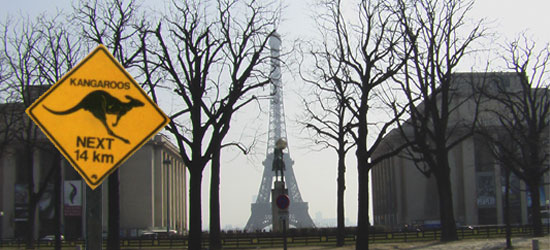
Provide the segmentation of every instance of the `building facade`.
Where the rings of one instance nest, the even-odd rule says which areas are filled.
[[[185,234],[187,230],[187,187],[186,182],[187,178],[186,169],[176,147],[164,135],[157,135],[141,148],[119,168],[120,188],[120,202],[121,206],[120,217],[121,236],[135,237],[140,235],[143,231],[158,230],[171,230],[178,234]],[[104,204],[108,203],[104,195]]]
[[[504,201],[505,179],[504,170],[493,156],[487,141],[482,136],[474,135],[464,140],[449,151],[449,161],[451,172],[450,176],[452,188],[454,215],[458,226],[473,225],[487,225],[504,224]],[[436,227],[440,225],[439,204],[439,197],[435,179],[433,175],[428,178],[417,169],[417,165],[405,153],[387,159],[372,169],[372,188],[374,225],[381,225],[394,229],[402,228],[406,225],[411,226]],[[514,73],[459,73],[453,75],[454,99],[452,103],[457,108],[450,119],[450,125],[472,120],[476,103],[466,97],[471,96],[473,90],[472,86],[480,86],[484,84],[505,84],[512,88],[518,85],[519,77]],[[510,202],[511,224],[527,224],[529,220],[529,209],[530,203],[525,184],[513,175],[511,179]],[[398,145],[403,142],[403,137],[396,128],[386,136],[382,145],[376,154],[380,154],[391,145]],[[547,195],[550,191],[550,186],[541,186],[541,204],[549,205]],[[497,124],[493,117],[479,117],[490,123]],[[546,183],[550,183],[550,176],[548,172],[544,178]],[[483,105],[495,105],[484,101]]]
[[[158,230],[170,230],[174,233],[183,234],[187,232],[187,176],[185,167],[177,149],[165,135],[157,134],[119,167],[120,217],[121,237],[136,237],[145,231]],[[39,132],[33,156],[34,187],[36,193],[41,187],[44,191],[38,202],[36,215],[35,234],[37,238],[54,234],[55,191],[53,178],[49,177],[51,168],[61,165],[62,171],[61,197],[62,231],[66,239],[84,238],[85,190],[89,188],[72,166],[64,159],[55,163],[57,149]],[[0,160],[0,238],[24,238],[28,219],[29,196],[28,191],[28,168],[24,166],[30,157],[24,150],[24,143],[17,140],[17,136],[3,136],[0,140],[10,138],[10,142],[1,141]],[[102,183],[103,230],[107,233],[108,205],[108,178]],[[19,104],[0,104],[2,113],[14,112],[20,114],[16,120],[29,120],[24,114],[24,107]],[[0,131],[6,131],[9,124],[4,118]]]

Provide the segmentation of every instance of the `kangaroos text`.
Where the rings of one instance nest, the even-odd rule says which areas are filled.
[[[92,87],[96,88],[117,89],[123,89],[127,90],[130,89],[130,82],[126,82],[103,80],[90,79],[74,78],[70,78],[70,85],[73,86]]]

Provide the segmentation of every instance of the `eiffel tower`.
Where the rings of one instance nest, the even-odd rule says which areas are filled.
[[[281,80],[280,56],[281,38],[276,32],[269,40],[271,51],[271,58],[272,69],[270,77],[271,81],[271,92],[268,139],[267,144],[266,158],[263,162],[264,169],[262,180],[256,202],[251,204],[251,215],[245,227],[246,232],[252,232],[261,230],[272,224],[272,209],[270,199],[273,180],[275,173],[272,169],[273,155],[275,144],[278,139],[284,139],[288,142],[286,130],[283,97],[283,90]],[[298,228],[313,228],[315,226],[308,212],[308,203],[303,201],[297,184],[293,169],[293,161],[290,157],[288,146],[285,150],[283,159],[286,167],[284,175],[290,201],[289,214],[289,225]]]

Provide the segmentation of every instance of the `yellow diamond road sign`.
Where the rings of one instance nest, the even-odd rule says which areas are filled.
[[[26,112],[81,175],[90,187],[94,190],[112,172],[169,122],[169,119],[147,95],[143,90],[107,50],[104,46],[100,45],[75,67],[30,106]]]

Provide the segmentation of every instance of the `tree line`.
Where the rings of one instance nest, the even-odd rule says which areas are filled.
[[[482,19],[468,22],[467,15],[473,6],[473,1],[460,0],[442,1],[419,0],[363,1],[353,4],[353,13],[340,1],[318,0],[317,25],[321,39],[301,43],[297,54],[303,58],[299,72],[305,82],[313,86],[311,95],[304,98],[305,122],[301,125],[313,133],[317,144],[334,149],[338,156],[337,198],[338,246],[344,245],[344,226],[345,155],[354,148],[359,182],[358,196],[357,249],[368,249],[368,172],[386,158],[405,152],[423,165],[418,169],[428,176],[433,175],[437,182],[443,241],[458,240],[454,217],[448,153],[456,144],[477,133],[486,137],[493,145],[495,157],[530,187],[533,206],[538,205],[538,188],[542,183],[541,175],[549,171],[546,165],[548,136],[543,136],[548,127],[547,69],[550,52],[548,44],[538,50],[526,36],[502,47],[508,49],[502,56],[508,68],[520,76],[523,90],[519,92],[491,92],[480,90],[470,97],[480,103],[482,99],[500,103],[504,110],[475,110],[476,117],[486,112],[496,115],[503,132],[498,134],[485,132],[484,120],[476,119],[458,129],[449,119],[454,110],[452,76],[460,62],[468,55],[476,52],[473,44],[489,35]],[[246,106],[258,102],[265,97],[262,90],[270,84],[270,58],[268,42],[284,14],[278,2],[257,0],[173,1],[168,3],[168,14],[146,9],[139,0],[96,0],[74,3],[72,11],[51,16],[42,15],[34,19],[6,20],[1,23],[0,86],[2,102],[30,105],[32,86],[52,86],[96,45],[103,44],[143,87],[156,103],[164,92],[177,96],[177,108],[169,114],[171,122],[164,128],[172,134],[189,175],[189,249],[201,249],[202,235],[201,188],[204,169],[209,163],[212,171],[210,182],[210,249],[221,249],[219,192],[221,157],[224,147],[232,146],[247,151],[247,146],[240,142],[225,142],[233,115]],[[30,249],[34,239],[34,215],[43,187],[35,188],[33,153],[41,147],[37,140],[39,131],[20,112],[9,112],[4,104],[1,115],[6,116],[1,127],[0,153],[14,140],[23,141],[29,195],[27,242]],[[108,249],[119,249],[119,217],[118,170],[109,176],[109,212]],[[402,132],[404,140],[381,155],[375,153],[390,130],[395,128]],[[533,209],[535,235],[541,235],[540,211]],[[372,113],[378,110],[387,110],[387,120],[372,121]],[[512,142],[505,144],[499,139],[504,132]],[[55,176],[60,166],[52,165],[49,176]]]
[[[521,89],[510,90],[490,81],[489,72],[480,87],[472,85],[468,96],[461,96],[453,82],[458,67],[467,57],[482,52],[474,44],[486,42],[491,33],[484,20],[472,20],[468,15],[474,5],[474,1],[462,1],[399,0],[395,1],[363,1],[348,5],[341,1],[320,1],[321,14],[317,21],[322,40],[308,43],[302,47],[303,64],[299,71],[303,80],[313,86],[312,97],[303,98],[305,109],[302,125],[312,133],[314,143],[320,146],[334,149],[338,158],[338,173],[337,182],[338,246],[344,243],[344,209],[343,196],[345,188],[344,174],[346,167],[344,159],[351,148],[355,149],[356,165],[359,176],[359,207],[356,249],[368,249],[368,171],[384,160],[398,155],[414,162],[418,170],[427,177],[434,176],[438,194],[442,241],[458,240],[453,207],[449,153],[453,148],[472,136],[480,136],[489,142],[495,160],[527,184],[533,203],[531,208],[534,235],[542,235],[540,215],[539,191],[543,174],[548,172],[548,104],[548,71],[550,52],[548,43],[538,47],[526,34],[515,40],[501,45],[500,60],[505,62],[505,70],[516,74]],[[475,103],[469,110],[468,118],[457,115],[460,108]],[[392,129],[397,132],[399,140],[390,142],[384,139]],[[489,63],[496,58],[487,58],[487,67],[481,70],[502,70]],[[388,115],[376,118],[381,111]]]

